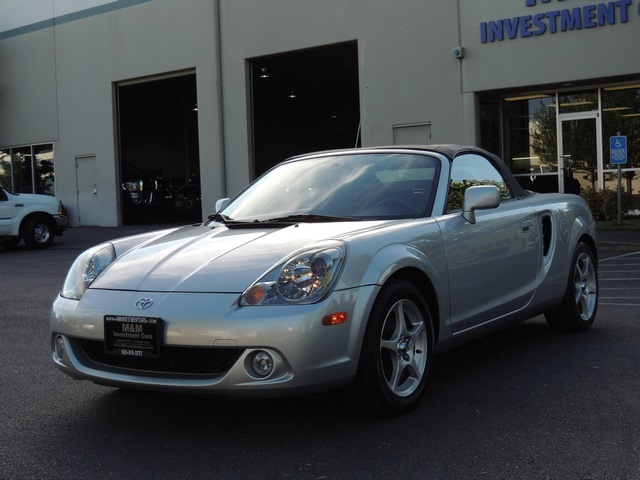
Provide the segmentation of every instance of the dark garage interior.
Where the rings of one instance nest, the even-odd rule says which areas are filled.
[[[251,63],[254,173],[256,177],[281,161],[293,155],[320,150],[359,146],[358,130],[360,121],[357,41],[331,46],[253,59]]]
[[[118,87],[119,148],[122,196],[122,216],[124,224],[200,219],[202,214],[201,210],[200,193],[196,77],[194,73]]]
[[[359,146],[359,129],[360,115],[357,42],[348,43],[254,59],[250,62],[251,82],[253,177],[257,177],[279,162],[293,155],[320,150]],[[200,188],[196,80],[195,72],[156,80],[118,85],[117,97],[122,204],[122,218],[125,225],[141,223],[202,219]]]

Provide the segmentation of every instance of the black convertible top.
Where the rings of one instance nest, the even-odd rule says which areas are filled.
[[[453,144],[435,144],[433,145],[403,145],[381,146],[341,149],[313,152],[301,155],[297,155],[287,159],[287,161],[322,155],[343,154],[351,154],[373,152],[377,150],[384,150],[389,151],[400,150],[404,151],[409,150],[431,152],[437,153],[446,157],[451,162],[459,155],[467,153],[475,153],[488,159],[501,174],[515,198],[522,198],[529,195],[517,181],[503,160],[498,156],[478,147]]]
[[[501,174],[507,183],[513,195],[517,198],[522,198],[528,196],[528,194],[517,181],[503,160],[498,156],[478,147],[453,144],[436,144],[432,145],[402,145],[384,146],[366,147],[313,153],[310,155],[329,153],[365,153],[366,151],[385,150],[414,150],[432,152],[440,154],[448,158],[451,163],[456,156],[466,153],[474,153],[486,157],[495,167]],[[304,157],[308,155],[302,155],[294,158]]]

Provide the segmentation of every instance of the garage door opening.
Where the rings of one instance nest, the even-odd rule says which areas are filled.
[[[159,223],[201,218],[200,181],[198,135],[196,78],[194,73],[170,78],[117,86],[117,97],[122,207],[122,220],[125,225],[154,222]]]
[[[351,42],[319,48],[253,59],[250,64],[251,68],[254,171],[256,177],[287,157],[312,151],[359,146],[359,130],[360,117],[357,42]]]

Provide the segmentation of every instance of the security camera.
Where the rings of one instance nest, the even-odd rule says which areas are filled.
[[[464,48],[460,46],[458,46],[453,49],[453,54],[455,58],[463,58],[464,56]]]

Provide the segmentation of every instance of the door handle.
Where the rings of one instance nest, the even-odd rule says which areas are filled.
[[[533,231],[533,222],[530,220],[526,220],[521,223],[521,231],[524,233],[529,233]]]

